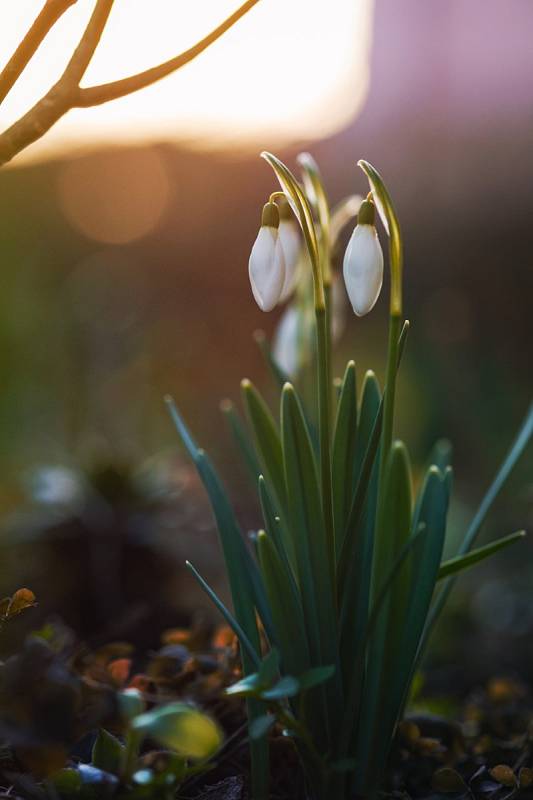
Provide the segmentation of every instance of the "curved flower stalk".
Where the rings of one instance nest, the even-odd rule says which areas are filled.
[[[271,311],[280,300],[285,283],[286,274],[284,253],[279,234],[279,226],[280,222],[278,209],[276,204],[270,201],[263,207],[261,227],[252,249],[249,261],[249,276],[253,295],[260,309],[265,312]]]
[[[198,448],[173,404],[170,411],[183,442],[196,465],[212,503],[223,548],[234,607],[233,614],[190,566],[193,574],[240,639],[244,677],[230,692],[247,698],[251,749],[267,741],[267,733],[276,719],[294,740],[308,779],[308,795],[315,800],[346,800],[357,795],[373,800],[378,796],[396,726],[404,711],[412,678],[454,575],[523,537],[519,532],[480,548],[472,549],[478,531],[492,503],[533,434],[532,409],[497,478],[482,503],[455,557],[443,562],[451,479],[450,448],[437,447],[431,454],[425,478],[415,495],[408,451],[402,442],[392,441],[396,383],[409,325],[402,317],[402,243],[398,220],[383,179],[368,162],[359,162],[370,183],[371,194],[359,210],[359,220],[344,260],[346,286],[355,313],[369,313],[381,290],[384,260],[375,229],[374,205],[384,219],[389,246],[390,316],[386,380],[383,392],[373,372],[367,372],[358,393],[355,363],[349,362],[334,400],[329,343],[334,339],[334,287],[343,284],[332,272],[331,251],[338,236],[315,163],[307,156],[303,158],[304,188],[277,157],[265,153],[300,227],[310,267],[299,270],[294,299],[282,318],[275,342],[275,356],[292,375],[303,350],[303,329],[311,316],[316,379],[302,392],[286,381],[281,390],[279,420],[249,381],[241,383],[247,426],[232,407],[232,428],[257,486],[262,515],[252,554],[245,546],[239,526],[221,482],[202,448]],[[250,275],[264,307],[277,305],[283,291],[275,255],[279,240],[278,224],[269,224],[255,251]],[[269,652],[262,652],[259,628],[264,630]],[[342,209],[343,215],[354,210],[353,200]],[[435,597],[435,588],[442,579],[445,588]],[[278,212],[268,207],[269,220]]]
[[[364,316],[372,310],[379,296],[383,280],[383,254],[375,226],[375,213],[373,201],[367,198],[361,205],[358,216],[358,223],[351,236],[343,261],[343,272],[347,292],[355,314],[359,316]]]

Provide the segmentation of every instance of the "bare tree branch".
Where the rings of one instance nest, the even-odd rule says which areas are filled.
[[[60,79],[26,114],[0,135],[0,166],[8,162],[22,150],[40,138],[69,110],[74,107],[79,87],[79,81],[85,72],[99,42],[113,4],[114,0],[97,0],[95,8],[78,44]]]
[[[0,74],[0,103],[4,100],[51,29],[59,19],[77,0],[46,0],[45,4],[24,38]]]
[[[107,84],[81,89],[79,84],[95,52],[108,19],[114,0],[97,0],[93,13],[76,49],[60,79],[29,111],[0,135],[0,166],[8,162],[25,148],[40,138],[65,114],[73,108],[97,105],[131,93],[147,86],[175,71],[193,59],[221,36],[260,0],[246,0],[235,12],[203,39],[191,48],[170,61],[134,76]],[[61,0],[47,0],[51,3]]]
[[[80,88],[76,103],[76,107],[89,107],[102,104],[127,95],[149,86],[174,72],[192,60],[219,38],[253,7],[260,0],[248,0],[222,23],[192,47],[175,57],[161,64],[135,75],[116,81],[96,86],[85,88]]]
[[[72,56],[62,76],[61,80],[74,86],[78,89],[79,83],[88,67],[100,40],[113,5],[114,0],[97,0],[93,13],[81,38],[79,43]]]

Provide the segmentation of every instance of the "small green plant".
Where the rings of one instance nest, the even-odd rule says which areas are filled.
[[[407,701],[410,686],[430,633],[458,572],[522,537],[522,531],[475,550],[472,546],[494,500],[532,434],[532,409],[465,535],[454,559],[442,561],[451,486],[450,448],[440,443],[429,456],[427,472],[415,496],[407,447],[393,438],[396,378],[409,329],[402,310],[402,239],[398,220],[389,194],[378,172],[366,161],[359,162],[370,186],[344,258],[344,281],[354,312],[361,317],[372,309],[381,290],[384,260],[375,225],[377,209],[389,241],[390,313],[386,382],[382,392],[374,373],[367,372],[358,404],[355,365],[350,361],[337,392],[331,375],[333,251],[336,237],[326,194],[318,169],[309,155],[301,156],[302,183],[273,155],[264,153],[283,190],[272,194],[263,211],[261,228],[250,258],[249,272],[254,296],[262,311],[270,310],[296,290],[298,307],[308,321],[311,308],[315,378],[306,387],[288,379],[262,339],[261,343],[281,388],[279,425],[258,391],[248,380],[241,385],[248,430],[231,404],[226,407],[232,426],[257,485],[264,520],[248,549],[222,484],[204,451],[198,448],[171,399],[167,400],[175,425],[205,484],[217,522],[233,601],[231,613],[190,564],[190,569],[234,630],[241,644],[243,679],[229,691],[247,697],[252,765],[252,796],[257,800],[267,797],[268,729],[277,720],[293,738],[308,778],[309,794],[321,800],[341,800],[356,795],[373,798],[381,785],[395,729]],[[303,234],[303,258],[298,259],[282,225],[291,217]],[[296,349],[308,346],[299,326]]]
[[[98,796],[118,796],[141,800],[145,798],[169,800],[175,796],[176,791],[187,778],[209,769],[208,760],[222,745],[222,736],[218,725],[208,716],[190,705],[178,702],[168,703],[147,712],[141,694],[135,689],[128,689],[118,695],[119,712],[125,729],[124,742],[103,728],[98,731],[92,750],[91,763],[66,767],[48,778],[47,783],[62,800],[81,800]],[[166,749],[141,755],[141,745],[147,738]],[[43,791],[43,798],[51,796]]]

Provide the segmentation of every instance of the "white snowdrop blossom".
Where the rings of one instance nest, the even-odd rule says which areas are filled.
[[[361,205],[358,218],[358,224],[352,234],[345,253],[343,265],[343,274],[347,292],[355,314],[361,316],[367,314],[374,306],[379,296],[383,280],[383,254],[374,223],[375,217],[374,206],[372,202],[368,200]]]
[[[249,261],[249,276],[253,295],[260,309],[265,312],[271,311],[280,300],[285,280],[285,260],[279,234],[279,214],[276,204],[269,202],[264,207],[262,217],[262,225],[252,248]]]
[[[301,244],[299,229],[298,225],[288,203],[284,203],[280,209],[280,222],[278,230],[279,239],[283,253],[285,266],[285,278],[283,287],[280,298],[281,303],[285,302],[293,292],[298,281]]]

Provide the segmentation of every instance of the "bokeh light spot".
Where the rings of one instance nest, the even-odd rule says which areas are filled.
[[[155,150],[134,149],[115,152],[97,157],[90,155],[81,157],[67,163],[59,173],[58,190],[62,211],[72,226],[89,238],[108,244],[124,244],[141,238],[155,230],[166,208],[169,196],[169,184],[163,161]]]

